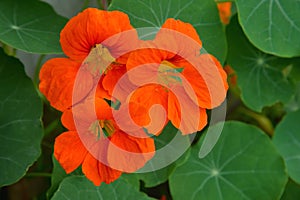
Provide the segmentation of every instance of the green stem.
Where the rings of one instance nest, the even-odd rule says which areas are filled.
[[[5,53],[10,56],[14,56],[15,58],[16,54],[16,49],[10,46],[3,43],[2,42],[2,47]]]
[[[235,2],[235,0],[215,0],[216,3],[229,2]]]
[[[99,7],[101,10],[105,10],[103,4],[102,5],[102,0],[97,0],[97,3]]]
[[[272,136],[274,132],[274,128],[272,123],[269,118],[268,119],[265,115],[257,113],[246,108],[240,106],[239,111],[240,112],[250,117],[255,120],[264,131],[270,136]]]
[[[53,175],[51,173],[41,172],[29,172],[31,173],[27,173],[25,177],[50,177]]]
[[[34,81],[35,85],[38,85],[39,79],[39,73],[42,66],[42,62],[45,57],[45,55],[40,55],[40,56],[37,62],[35,69],[33,83]]]
[[[83,4],[82,9],[83,10],[87,8],[89,4],[89,0],[85,0]]]
[[[100,9],[105,10],[109,9],[108,8],[109,2],[106,0],[97,0],[98,4],[100,8]]]
[[[104,10],[107,10],[108,4],[107,0],[102,0],[102,3]]]
[[[44,135],[48,135],[49,134],[54,130],[55,130],[57,126],[59,123],[59,119],[56,119],[50,123],[47,127],[45,127],[44,131]]]

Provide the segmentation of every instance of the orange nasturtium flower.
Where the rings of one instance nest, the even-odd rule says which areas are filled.
[[[231,14],[231,10],[232,2],[220,2],[222,3],[217,3],[217,5],[219,12],[220,17],[223,24],[228,24],[230,19]]]
[[[63,112],[62,119],[62,123],[68,130],[56,138],[54,148],[54,155],[68,174],[81,165],[83,173],[96,185],[100,185],[103,182],[109,183],[115,180],[120,176],[122,172],[132,172],[143,166],[152,157],[155,150],[153,139],[146,136],[142,131],[138,130],[134,133],[127,134],[120,129],[111,114],[112,110],[106,100],[114,100],[103,87],[102,83],[106,76],[115,76],[119,69],[126,69],[125,65],[127,57],[126,52],[136,44],[138,38],[135,30],[131,25],[127,15],[118,11],[103,11],[93,8],[88,8],[70,20],[61,32],[60,39],[61,45],[64,52],[69,58],[55,58],[46,62],[42,68],[40,74],[40,82],[39,89],[46,97],[54,108]],[[114,83],[114,78],[106,78],[112,83]],[[138,156],[131,155],[136,153]]]
[[[126,65],[130,81],[141,86],[131,94],[129,107],[133,120],[139,125],[150,129],[147,131],[153,134],[159,134],[162,128],[154,127],[148,124],[164,121],[166,123],[169,119],[175,127],[181,130],[182,134],[189,134],[201,130],[207,123],[206,109],[210,109],[220,105],[224,101],[228,87],[226,79],[226,74],[217,60],[212,55],[206,54],[200,54],[200,49],[202,44],[196,31],[190,24],[173,19],[167,19],[153,41],[145,41],[138,50],[134,51],[130,54]],[[141,110],[141,106],[150,112],[142,116],[135,117],[136,110]],[[158,108],[151,113],[152,105],[160,105],[162,109]],[[143,85],[146,80],[149,83]],[[164,109],[166,113],[162,113]]]

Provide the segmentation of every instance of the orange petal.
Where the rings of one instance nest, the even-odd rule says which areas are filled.
[[[170,35],[174,38],[179,45],[179,49],[184,48],[191,48],[192,46],[186,44],[191,44],[192,42],[193,41],[199,45],[192,45],[195,47],[199,46],[198,47],[199,51],[202,46],[202,43],[197,33],[197,32],[191,24],[183,22],[179,20],[176,20],[172,18],[168,18],[162,26],[162,29],[158,32],[157,37],[164,37],[164,39],[168,39],[165,37],[170,37]],[[173,31],[167,31],[169,30],[167,29],[171,30]],[[188,37],[189,38],[191,39],[189,41]]]
[[[187,82],[183,82],[185,89],[190,96],[196,94],[198,98],[198,102],[197,103],[200,107],[205,108],[213,108],[220,105],[224,101],[228,87],[227,80],[227,76],[225,72],[219,62],[212,56],[208,54],[203,54],[196,57],[193,57],[192,60],[193,65],[186,63],[182,75],[186,78]]]
[[[154,84],[150,84],[141,87],[136,90],[132,95],[129,101],[130,102],[129,106],[130,112],[131,117],[135,123],[142,127],[148,128],[149,133],[154,134],[158,134],[166,124],[167,122],[166,118],[168,93],[167,89],[160,85]]]
[[[73,115],[75,118],[76,125],[78,125],[78,122],[83,121],[85,121],[87,125],[88,124],[100,119],[102,120],[107,119],[111,119],[112,117],[112,109],[110,106],[104,99],[96,97],[94,98],[89,96],[83,101],[72,108]]]
[[[112,167],[107,166],[100,162],[96,159],[89,153],[88,153],[82,165],[82,170],[86,177],[94,183],[94,185],[98,186],[103,182],[107,183],[108,184],[114,181],[120,177],[122,173],[123,172],[110,168]]]
[[[68,109],[64,111],[61,117],[61,121],[64,127],[71,131],[76,131],[76,128],[74,120],[72,110],[70,109]]]
[[[111,95],[109,93],[103,86],[103,80],[104,76],[101,76],[101,77],[98,84],[97,83],[96,93],[95,97],[96,95],[96,97],[110,100],[111,99]]]
[[[127,70],[129,70],[135,67],[137,67],[144,64],[154,63],[159,64],[164,60],[171,59],[174,55],[174,54],[164,50],[160,47],[161,44],[153,42],[154,41],[144,41],[146,42],[141,42],[139,48],[134,51],[131,52],[128,59],[126,64]]]
[[[139,48],[131,53],[127,61],[126,67],[127,69],[127,75],[130,81],[137,86],[139,86],[151,83],[159,83],[159,68],[162,62],[166,60],[171,60],[175,58],[177,51],[168,46],[169,45],[173,46],[174,44],[176,47],[176,43],[174,41],[170,41],[170,38],[165,38],[161,41],[149,41],[143,42]],[[170,51],[167,49],[171,49]]]
[[[72,98],[73,88],[77,72],[80,65],[77,63],[65,58],[56,58],[49,60],[45,63],[41,69],[39,77],[40,79],[39,89],[46,97],[49,101],[52,106],[58,110],[63,111],[72,105]]]
[[[109,95],[111,95],[111,99],[114,101],[118,100],[121,104],[126,102],[127,97],[138,87],[132,83],[129,79],[127,72],[126,74],[126,69],[122,68],[122,69],[113,68],[106,74],[104,78],[102,83],[104,88],[107,90]]]
[[[120,170],[124,172],[133,172],[139,169],[144,166],[146,162],[154,156],[155,150],[154,140],[145,134],[141,129],[138,135],[135,131],[134,136],[121,131],[118,131],[113,134],[111,138],[111,142],[109,144],[107,154],[107,159],[110,166],[116,169]]]
[[[97,117],[99,119],[103,119],[101,120],[107,119],[111,119],[113,118],[112,113],[112,109],[108,103],[103,99],[101,98],[97,98],[96,96],[95,101],[96,99],[95,106]]]
[[[132,30],[133,28],[130,24],[128,16],[124,13],[117,11],[105,11],[94,8],[88,8],[71,19],[66,25],[61,32],[60,36],[60,40],[62,48],[66,55],[72,59],[81,62],[86,58],[92,48],[97,44],[101,44],[105,40],[113,36],[118,33],[128,30]],[[135,30],[132,34],[126,34],[125,38],[130,38],[132,39],[124,41],[124,36],[118,36],[117,41],[115,37],[113,40],[105,42],[105,46],[109,48],[115,49],[125,45],[125,49],[129,47],[131,41],[136,40],[130,36],[135,35]]]
[[[125,75],[126,71],[126,65],[114,64],[112,64],[111,67],[104,76],[103,79],[102,84],[104,89],[107,90],[109,95],[112,95],[114,91],[116,85],[123,75]],[[118,96],[120,95],[116,95]],[[117,98],[119,97],[115,97]]]
[[[75,170],[83,161],[87,153],[86,149],[82,143],[76,131],[69,131],[65,132],[60,135],[55,139],[54,150],[54,156],[65,170],[68,174],[69,173]]]
[[[198,107],[198,106],[189,96],[185,91],[184,88],[179,86],[180,87],[172,88],[172,92],[169,92],[168,105],[168,117],[172,124],[182,132],[182,134],[189,134],[194,133],[203,129],[207,123],[207,117],[205,109]]]

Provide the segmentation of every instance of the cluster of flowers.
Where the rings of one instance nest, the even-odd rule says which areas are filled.
[[[133,172],[144,166],[155,154],[154,140],[151,136],[160,134],[169,121],[184,134],[194,133],[204,128],[207,123],[206,109],[210,109],[220,105],[225,98],[228,87],[226,80],[226,75],[217,59],[206,53],[200,53],[202,43],[196,31],[192,25],[173,19],[167,19],[155,35],[154,39],[142,41],[138,38],[137,30],[131,25],[127,15],[118,11],[104,11],[93,8],[88,8],[71,19],[62,30],[60,42],[63,50],[68,58],[56,58],[48,60],[41,69],[39,90],[46,96],[52,106],[63,113],[61,118],[62,124],[69,130],[56,137],[54,149],[54,155],[66,172],[70,173],[81,165],[83,173],[97,186],[102,182],[109,183],[117,179],[124,172]]]

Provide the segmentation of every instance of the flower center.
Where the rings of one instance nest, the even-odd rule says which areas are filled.
[[[93,133],[97,138],[98,141],[102,136],[104,137],[108,137],[112,136],[115,131],[115,128],[113,123],[112,120],[95,120],[97,121],[93,122],[89,128],[89,131]]]
[[[109,70],[110,66],[111,63],[115,61],[115,58],[110,54],[109,49],[104,46],[100,44],[96,44],[95,47],[92,48],[89,54],[86,58],[83,63],[86,67],[87,70],[94,76],[101,75]]]
[[[111,135],[115,132],[115,128],[113,124],[112,120],[99,120],[99,123],[105,135],[108,137],[113,136]]]
[[[168,61],[164,60],[165,61],[162,61],[159,67],[158,72],[159,73],[158,76],[159,76],[158,79],[159,82],[168,86],[169,86],[173,84],[181,84],[182,82],[182,78],[181,80],[180,74],[183,70],[185,68],[179,68],[175,66],[175,65]]]

